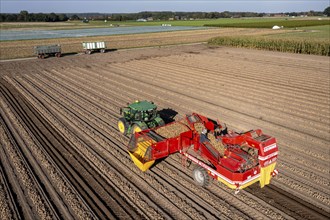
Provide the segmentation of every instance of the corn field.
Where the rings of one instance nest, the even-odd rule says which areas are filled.
[[[256,49],[262,49],[274,51],[286,52],[306,54],[320,55],[325,56],[330,56],[330,41],[310,41],[306,40],[276,39],[272,39],[264,37],[265,38],[259,37],[218,37],[216,38],[212,38],[207,42],[211,45],[217,45],[228,46],[249,48]]]

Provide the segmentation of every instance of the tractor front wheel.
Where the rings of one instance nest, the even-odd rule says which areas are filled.
[[[118,121],[117,126],[118,124],[118,128],[121,133],[125,135],[127,134],[128,126],[128,125],[125,119],[124,118],[120,118]]]
[[[193,177],[197,185],[204,187],[206,187],[208,185],[209,181],[209,176],[206,170],[203,168],[199,166],[197,167],[193,170]]]

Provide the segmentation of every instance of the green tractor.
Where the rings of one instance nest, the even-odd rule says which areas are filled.
[[[137,101],[130,104],[126,107],[120,109],[120,113],[123,117],[119,118],[118,123],[118,128],[121,133],[125,135],[129,135],[133,133],[152,128],[164,125],[165,123],[161,117],[157,113],[157,106],[153,102],[145,101]]]

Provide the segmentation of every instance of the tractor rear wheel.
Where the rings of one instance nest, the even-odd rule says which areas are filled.
[[[135,124],[134,124],[132,128],[132,134],[134,134],[134,133],[142,131],[141,127],[139,125]]]
[[[117,123],[119,131],[123,134],[126,135],[128,130],[128,124],[124,118],[120,118],[118,121],[118,123]]]
[[[199,166],[197,167],[193,170],[193,177],[197,185],[204,187],[206,187],[209,183],[209,176],[206,170],[203,168]]]

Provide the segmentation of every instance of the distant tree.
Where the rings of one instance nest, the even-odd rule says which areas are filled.
[[[219,18],[219,13],[217,12],[211,12],[207,14],[207,18],[213,19],[218,18]]]
[[[5,22],[6,20],[6,15],[4,14],[0,14],[0,22]]]
[[[290,16],[298,16],[298,13],[294,12],[291,12],[287,14]]]
[[[43,22],[47,21],[47,17],[49,17],[45,14],[41,13],[37,13],[36,15],[35,13],[35,21],[38,21]]]
[[[54,13],[50,13],[52,14],[49,14],[49,21],[54,22],[59,21],[59,16]]]
[[[323,14],[328,15],[326,16],[330,17],[330,6],[328,7],[324,10]]]
[[[67,15],[65,14],[59,14],[58,17],[59,21],[67,21],[68,19]]]
[[[18,21],[18,17],[17,14],[7,14],[5,20],[7,22],[14,22]]]
[[[223,11],[225,12],[221,12],[220,15],[221,18],[230,18],[231,16],[229,11]]]
[[[79,16],[75,14],[71,16],[70,19],[73,20],[80,20]]]
[[[20,12],[18,16],[18,20],[21,21],[26,21],[24,22],[28,21],[28,17],[29,15],[28,11],[24,10]]]

